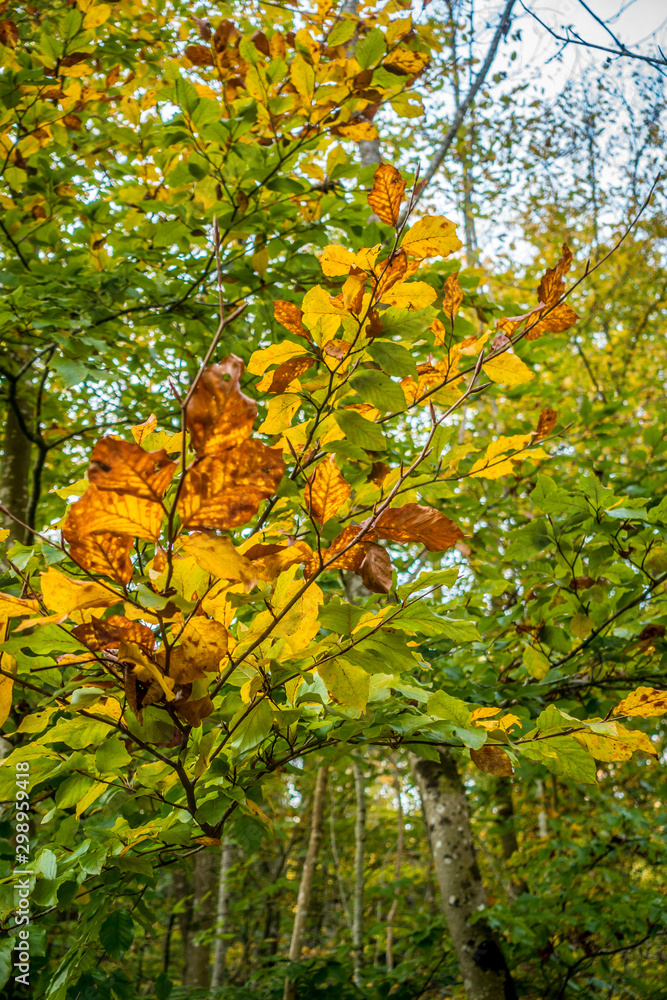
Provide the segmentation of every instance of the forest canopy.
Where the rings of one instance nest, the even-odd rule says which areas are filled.
[[[0,987],[3,997],[309,1000],[455,998],[481,1000],[666,997],[664,780],[667,542],[665,209],[663,167],[666,63],[658,31],[633,43],[632,13],[573,3],[568,24],[536,4],[471,0],[182,3],[178,0],[40,0],[0,5],[1,396],[4,427],[0,477]]]

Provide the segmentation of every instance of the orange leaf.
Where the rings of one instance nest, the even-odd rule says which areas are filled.
[[[302,356],[291,358],[279,365],[273,373],[273,379],[268,389],[269,392],[282,393],[294,379],[305,373],[315,362],[313,358],[304,355]]]
[[[156,540],[159,536],[162,519],[164,512],[161,504],[129,494],[120,494],[111,490],[101,490],[92,484],[83,496],[69,509],[63,528],[63,533],[66,540],[78,546],[86,536],[99,533],[119,535],[129,535],[149,540]],[[127,566],[121,558],[117,570],[127,573]],[[111,574],[108,569],[98,569],[97,571]],[[92,556],[95,547],[90,551]],[[72,555],[79,561],[77,555]]]
[[[228,640],[227,631],[221,623],[212,619],[197,615],[190,619],[183,629],[178,626],[172,626],[172,632],[178,636],[177,643],[171,647],[169,661],[169,677],[179,684],[186,684],[203,677],[206,672],[216,672],[227,650]]]
[[[384,294],[398,282],[403,280],[408,275],[408,265],[407,256],[404,250],[400,249],[392,258],[388,265],[386,261],[383,263],[375,293],[376,300],[381,300]]]
[[[359,542],[353,545],[331,564],[330,569],[341,569],[356,572],[359,568],[368,550],[370,543],[368,536],[364,536]],[[322,550],[322,562],[327,562],[353,542],[361,529],[358,525],[348,525],[326,550]],[[319,567],[319,559],[314,555],[312,560],[307,563],[306,568],[308,575],[312,575]]]
[[[240,391],[240,378],[244,369],[244,363],[234,355],[230,355],[218,364],[209,367],[202,375],[186,407],[186,424],[191,438],[191,442],[198,456],[215,455],[225,450],[239,445],[250,436],[257,413],[256,403]]]
[[[444,287],[443,311],[450,321],[452,325],[457,314],[463,299],[463,292],[459,283],[458,273],[447,276]]]
[[[388,164],[381,164],[375,172],[373,186],[368,196],[368,203],[381,221],[396,227],[399,220],[400,209],[405,189],[406,183],[396,168]]]
[[[470,754],[472,760],[480,771],[497,776],[510,776],[514,773],[510,758],[502,748],[497,746],[484,746],[479,749],[471,749]]]
[[[122,616],[114,615],[104,619],[93,618],[90,622],[72,628],[72,634],[91,650],[95,651],[119,647],[121,642],[132,642],[150,652],[155,647],[155,637],[149,628],[139,622],[134,622]]]
[[[324,523],[337,514],[350,495],[351,489],[341,474],[335,462],[334,456],[330,455],[328,459],[321,462],[309,480],[305,492],[306,503],[311,514],[317,520]]]
[[[168,458],[166,451],[147,452],[137,444],[106,437],[97,442],[93,450],[88,471],[88,478],[98,489],[123,494],[128,494],[157,502],[161,501],[176,468],[176,464]]]
[[[260,503],[274,493],[283,475],[285,466],[280,452],[266,447],[258,441],[250,440],[217,456],[208,456],[198,461],[185,477],[178,505],[178,510],[183,527],[196,528],[226,529],[247,523],[256,513]]]
[[[191,63],[197,67],[213,65],[213,56],[209,48],[201,45],[192,45],[186,47],[185,54]]]
[[[289,332],[302,337],[310,341],[311,339],[310,335],[303,325],[302,320],[303,313],[301,309],[293,303],[282,300],[276,300],[274,303],[274,319]]]
[[[564,332],[577,322],[579,317],[569,305],[565,302],[555,305],[565,292],[565,283],[564,276],[569,271],[572,261],[572,253],[567,244],[563,244],[562,254],[555,267],[547,269],[537,289],[538,302],[553,310],[539,320],[535,326],[526,333],[526,340],[536,340],[545,332]],[[545,314],[539,313],[540,317]]]
[[[422,542],[429,551],[443,551],[451,547],[464,536],[460,528],[453,522],[435,509],[414,503],[410,503],[402,506],[385,510],[375,524],[374,533],[377,537],[390,539],[400,542]]]
[[[557,411],[547,407],[540,414],[535,433],[533,437],[533,441],[538,441],[548,436],[556,425],[558,416]]]
[[[133,537],[129,534],[115,534],[105,531],[89,535],[85,533],[88,525],[87,513],[89,502],[83,504],[79,501],[69,508],[63,529],[63,537],[69,544],[69,555],[80,567],[89,572],[107,576],[120,583],[128,583],[132,576],[133,568],[129,555],[133,545]]]

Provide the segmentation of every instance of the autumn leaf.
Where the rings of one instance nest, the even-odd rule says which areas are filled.
[[[547,407],[539,415],[537,426],[532,440],[536,442],[548,436],[552,432],[556,425],[558,416],[557,411]]]
[[[157,426],[157,418],[154,414],[150,414],[148,418],[142,423],[131,427],[130,430],[137,445],[142,445],[143,441],[152,433],[154,432]]]
[[[290,385],[292,381],[309,370],[315,363],[315,359],[306,355],[301,355],[289,359],[280,364],[273,374],[272,381],[268,388],[268,392],[279,393],[284,392]]]
[[[401,205],[405,189],[406,183],[396,168],[388,164],[382,164],[375,170],[373,186],[368,195],[368,203],[381,221],[395,227],[398,225]]]
[[[226,529],[247,523],[257,512],[260,502],[274,493],[283,475],[285,466],[280,452],[266,447],[258,441],[249,440],[240,447],[230,449],[217,456],[208,456],[198,461],[185,477],[178,504],[178,511],[184,528]]]
[[[465,536],[455,523],[433,508],[410,502],[400,507],[389,508],[380,515],[373,528],[373,533],[376,537],[389,539],[399,542],[421,542],[430,551],[445,551]]]
[[[309,480],[304,492],[308,510],[316,520],[324,523],[336,515],[351,494],[351,489],[341,474],[336,464],[334,455],[330,455],[318,465],[315,471]]]
[[[301,309],[293,303],[282,300],[275,300],[273,304],[274,306],[274,317],[278,323],[291,333],[304,338],[310,341],[310,335],[303,325],[302,321],[303,313]]]
[[[333,339],[339,327],[344,312],[343,303],[334,298],[321,285],[316,285],[305,294],[303,301],[303,322],[310,330],[318,344],[324,344]]]
[[[589,729],[573,733],[573,737],[597,760],[604,761],[622,761],[629,760],[633,755],[635,751],[639,750],[654,756],[658,756],[658,751],[646,733],[638,730],[629,730],[617,722],[603,722],[598,724],[593,723]]]
[[[534,375],[521,359],[514,355],[507,352],[483,362],[483,368],[486,376],[494,382],[511,386],[522,384],[533,379]]]
[[[82,568],[88,572],[107,576],[124,585],[132,579],[133,569],[129,554],[135,541],[131,534],[113,534],[104,530],[94,534],[85,534],[89,524],[87,514],[90,508],[89,501],[79,505],[79,501],[70,507],[63,528],[63,538],[69,545],[69,555]]]
[[[285,340],[254,352],[249,361],[248,370],[249,374],[261,375],[273,364],[281,365],[285,362],[294,358],[303,356],[303,347],[289,340]]]
[[[570,269],[572,261],[572,253],[567,244],[563,244],[561,257],[554,268],[548,268],[537,289],[537,295],[538,303],[544,304],[550,311],[545,315],[546,309],[539,313],[537,322],[530,326],[526,335],[526,340],[535,340],[547,332],[564,332],[576,323],[579,318],[575,311],[565,302],[558,302],[565,292],[565,281],[564,277]]]
[[[234,355],[230,355],[220,363],[209,367],[201,376],[191,397],[187,404],[185,414],[187,428],[190,434],[191,443],[198,456],[215,455],[227,449],[238,446],[250,436],[257,413],[256,403],[240,391],[240,378],[244,369],[244,363]]]
[[[448,276],[445,281],[442,310],[449,320],[452,327],[457,314],[463,299],[463,293],[459,281],[458,272]]]
[[[169,676],[176,684],[187,684],[204,677],[206,673],[217,672],[221,661],[227,650],[228,639],[225,627],[219,622],[200,615],[194,615],[187,623],[182,630],[178,627],[172,627],[172,634],[176,631],[169,657]]]
[[[641,686],[631,693],[612,710],[612,714],[618,716],[625,716],[646,718],[661,715],[667,712],[667,691],[660,690]]]
[[[428,216],[421,219],[406,232],[401,243],[401,247],[407,254],[420,259],[435,256],[447,256],[460,249],[463,245],[456,235],[456,225],[442,216]]]
[[[317,666],[317,672],[324,683],[333,701],[347,708],[355,709],[361,712],[365,712],[370,690],[370,674],[362,668],[340,658],[336,658]]]
[[[209,533],[196,533],[182,536],[180,540],[181,547],[190,555],[194,556],[199,566],[212,576],[218,579],[233,581],[239,581],[247,585],[251,585],[257,580],[257,571],[248,557],[239,553],[229,538],[219,536]]]
[[[29,615],[39,611],[39,601],[31,599],[18,598],[8,594],[0,594],[0,630],[2,627],[2,623],[8,619]]]
[[[119,494],[127,494],[157,502],[161,501],[176,468],[176,463],[170,460],[164,450],[147,452],[137,444],[106,437],[97,442],[93,450],[88,471],[89,481],[100,490],[113,491]]]
[[[328,276],[338,276],[347,275],[352,268],[357,266],[356,254],[339,245],[328,245],[323,251],[319,258],[320,265],[324,274]]]
[[[389,554],[385,548],[377,543],[370,542],[359,566],[356,571],[367,589],[374,593],[382,593],[386,594],[391,591],[392,579],[392,568]]]
[[[470,756],[473,762],[480,771],[497,776],[506,777],[511,776],[514,772],[510,758],[501,747],[490,745],[479,747],[479,749],[470,749]]]
[[[98,533],[131,536],[154,541],[159,537],[164,510],[160,503],[138,497],[131,494],[120,494],[110,490],[101,490],[91,484],[85,494],[68,511],[63,527],[63,536],[78,546],[86,536]],[[117,573],[127,573],[127,564],[121,560],[117,564]],[[99,572],[108,572],[104,568]]]
[[[90,650],[95,651],[118,648],[122,642],[135,643],[147,652],[151,652],[155,646],[155,637],[150,628],[136,621],[132,621],[122,616],[114,615],[104,619],[92,618],[90,622],[79,625],[72,629],[72,634]]]
[[[393,255],[389,261],[383,264],[378,279],[375,294],[377,300],[381,301],[386,293],[397,283],[403,281],[408,274],[408,262],[405,250],[401,249]]]

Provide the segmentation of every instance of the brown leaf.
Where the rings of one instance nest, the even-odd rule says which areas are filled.
[[[373,533],[377,537],[390,539],[400,542],[422,542],[429,551],[443,551],[451,547],[464,536],[460,528],[452,521],[433,508],[413,503],[401,507],[389,508],[382,513],[375,525]]]
[[[288,359],[277,367],[273,374],[273,380],[268,390],[270,392],[280,393],[284,392],[293,379],[297,378],[310,369],[315,362],[313,358],[305,355]]]
[[[244,362],[234,355],[230,355],[218,364],[209,367],[202,375],[186,407],[186,422],[192,445],[198,456],[214,455],[239,445],[250,436],[257,413],[256,403],[240,391],[240,378],[244,369]]]
[[[534,443],[548,436],[553,430],[556,425],[558,416],[557,411],[547,407],[539,415],[537,426],[533,439]]]
[[[149,628],[139,622],[132,621],[122,616],[114,615],[104,619],[93,618],[90,622],[74,627],[71,632],[92,651],[96,651],[104,649],[118,648],[123,641],[135,643],[150,653],[155,647],[155,637]]]
[[[406,183],[396,168],[388,164],[381,164],[375,172],[373,186],[368,196],[368,203],[381,221],[396,227],[399,220],[400,209],[405,189]]]
[[[546,315],[542,312],[537,315],[541,317],[533,328],[526,333],[526,340],[535,340],[547,332],[564,332],[577,322],[579,317],[569,305],[565,302],[555,305],[565,292],[565,274],[569,271],[572,261],[572,253],[567,244],[563,244],[562,255],[554,268],[548,268],[537,289],[538,302],[553,310]]]
[[[392,580],[392,568],[389,554],[384,547],[376,543],[370,543],[357,572],[367,589],[374,593],[390,593]]]
[[[348,570],[352,572],[357,572],[361,565],[371,543],[367,534],[358,543],[351,546],[349,550],[340,555],[328,568]],[[349,525],[334,540],[329,548],[321,553],[323,562],[327,562],[353,542],[361,529],[359,525]],[[319,569],[319,558],[314,554],[312,559],[306,563],[306,572],[310,576]]]
[[[19,33],[17,25],[11,19],[2,19],[0,22],[0,44],[6,47],[15,48],[19,37]]]
[[[63,528],[63,537],[69,545],[69,552],[73,560],[86,571],[107,576],[116,581],[124,584],[130,581],[134,570],[129,556],[134,540],[130,534],[114,534],[104,531],[88,535],[84,533],[88,525],[86,510],[88,505],[79,501],[69,508]]]
[[[177,711],[191,726],[198,727],[203,719],[209,717],[214,712],[214,706],[210,697],[207,695],[202,698],[191,700],[181,703],[177,706]]]
[[[213,56],[211,51],[207,46],[199,45],[191,45],[186,47],[185,54],[192,64],[197,67],[204,66],[209,66],[214,64]]]
[[[128,494],[157,502],[161,501],[176,469],[176,463],[170,460],[164,449],[153,452],[147,452],[137,444],[108,437],[97,442],[93,450],[88,471],[88,478],[98,489],[123,494]]]
[[[483,746],[479,749],[471,749],[470,754],[471,758],[480,771],[497,776],[511,776],[514,772],[510,759],[506,752],[500,747],[496,746]]]
[[[335,516],[351,494],[351,489],[340,472],[336,464],[334,455],[330,456],[319,463],[315,471],[309,480],[304,492],[307,508],[315,519],[323,523]]]
[[[302,337],[310,341],[311,337],[309,333],[303,325],[302,321],[303,313],[301,309],[293,303],[282,300],[276,300],[274,303],[274,319],[289,332]]]
[[[444,289],[443,305],[442,310],[449,319],[452,326],[463,299],[463,292],[459,283],[458,272],[448,276],[445,282]]]
[[[368,480],[381,488],[385,479],[391,471],[391,467],[385,463],[380,461],[372,463],[371,469]]]
[[[183,527],[196,528],[227,529],[247,523],[256,513],[260,503],[274,493],[283,475],[285,468],[281,452],[268,448],[258,441],[251,440],[236,448],[232,448],[217,456],[208,456],[198,461],[186,475],[178,504],[178,512],[181,518]]]
[[[352,347],[352,343],[339,339],[335,339],[330,341],[324,346],[323,351],[324,354],[340,359],[346,357]]]

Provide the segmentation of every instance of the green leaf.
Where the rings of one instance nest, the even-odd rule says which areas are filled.
[[[348,410],[335,412],[335,418],[340,428],[352,443],[363,449],[371,451],[386,451],[386,441],[380,427],[376,424],[366,419],[355,411]]]
[[[518,748],[524,757],[542,764],[554,774],[572,778],[580,782],[597,784],[596,765],[594,760],[572,736],[555,736],[536,741],[530,744],[522,744]]]
[[[84,775],[74,774],[65,780],[59,787],[54,799],[59,809],[67,809],[76,805],[93,785],[95,780]]]
[[[127,910],[116,910],[105,919],[100,928],[99,936],[101,944],[109,955],[113,958],[120,959],[132,944],[134,937],[134,925],[132,917]]]
[[[351,39],[355,32],[356,28],[356,21],[349,19],[340,22],[333,27],[328,38],[328,44],[331,46],[343,45]]]
[[[359,64],[362,69],[367,69],[376,65],[384,55],[385,51],[385,39],[381,30],[377,28],[373,28],[367,35],[358,42],[355,48],[355,56]]]
[[[16,941],[16,937],[8,937],[2,942],[0,942],[0,988],[4,987],[8,981],[12,970],[12,950]]]
[[[318,614],[318,620],[323,627],[340,635],[350,635],[366,613],[364,609],[347,603],[334,603],[331,599],[328,604],[322,605]]]
[[[102,774],[120,770],[131,763],[131,757],[128,753],[122,740],[117,736],[112,736],[104,741],[98,748],[95,754],[95,764],[98,771]]]
[[[337,658],[317,666],[317,672],[324,683],[332,699],[343,707],[350,708],[365,712],[370,690],[370,674],[362,668],[345,660]]]
[[[427,571],[420,574],[418,578],[414,581],[398,588],[397,593],[401,599],[405,599],[414,593],[423,589],[438,587],[442,587],[451,588],[457,580],[459,571],[458,566],[451,569],[434,571]]]
[[[388,412],[403,412],[407,407],[403,388],[384,374],[374,370],[368,370],[357,374],[350,379],[350,384],[362,399],[381,411]]]
[[[454,722],[458,727],[467,728],[471,720],[471,711],[463,701],[450,695],[443,691],[437,691],[429,697],[427,704],[427,714],[436,718]]]
[[[263,698],[259,703],[255,705],[245,718],[243,717],[249,709],[245,705],[236,714],[230,725],[234,730],[230,745],[237,753],[241,754],[258,746],[270,732],[273,722],[273,712],[267,699]]]
[[[154,982],[154,989],[156,1000],[168,1000],[173,988],[173,984],[166,972],[162,971]]]
[[[412,376],[417,378],[417,363],[406,348],[396,343],[379,341],[368,348],[368,353],[387,375],[403,377]]]

